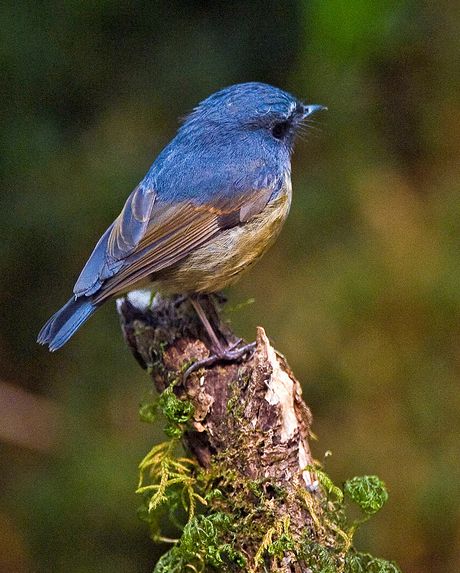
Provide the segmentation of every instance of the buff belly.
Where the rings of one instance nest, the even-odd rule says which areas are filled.
[[[267,205],[264,211],[249,221],[236,227],[224,231],[211,241],[198,249],[174,266],[162,271],[160,276],[155,277],[154,286],[164,293],[206,293],[217,292],[232,284],[263,255],[276,239],[288,214],[291,200],[291,191],[290,186],[279,197]]]

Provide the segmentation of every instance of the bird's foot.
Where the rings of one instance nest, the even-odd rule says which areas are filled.
[[[200,369],[209,367],[221,362],[238,362],[245,356],[252,353],[254,351],[256,344],[255,342],[250,343],[238,348],[243,339],[239,339],[227,348],[220,347],[215,353],[208,357],[195,362],[184,372],[183,381],[185,382],[188,377],[191,373]]]

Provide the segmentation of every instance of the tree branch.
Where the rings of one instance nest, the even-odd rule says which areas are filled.
[[[183,484],[182,498],[188,494],[190,520],[174,548],[162,557],[154,573],[190,571],[242,571],[257,572],[368,571],[356,567],[369,562],[370,556],[359,554],[352,548],[352,536],[356,526],[346,527],[343,518],[343,494],[321,470],[314,468],[309,443],[311,420],[310,410],[303,400],[300,386],[283,356],[272,347],[262,327],[257,328],[255,352],[238,363],[221,363],[194,371],[184,380],[184,373],[191,363],[211,356],[210,343],[188,299],[184,297],[163,298],[157,294],[152,303],[149,294],[138,291],[116,301],[125,340],[141,366],[149,371],[158,392],[174,400],[166,416],[178,424],[168,430],[171,436],[178,427],[186,450],[199,463],[195,466],[207,485],[196,498],[204,503],[203,514],[192,518],[194,509],[192,484],[197,475],[186,465],[171,458],[171,447],[156,446],[141,464],[142,471],[149,469],[155,483],[139,488],[140,492],[155,492],[148,505],[149,513],[168,498],[166,492],[168,484]],[[221,317],[213,297],[203,297],[200,301],[216,332],[227,346],[239,340]],[[368,496],[385,493],[382,482],[363,481],[367,478],[357,478]],[[379,567],[371,571],[398,571]]]

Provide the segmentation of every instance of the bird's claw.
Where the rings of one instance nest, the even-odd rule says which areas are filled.
[[[227,348],[220,351],[206,358],[194,362],[183,374],[183,382],[185,382],[191,373],[202,368],[206,368],[220,362],[237,362],[242,359],[245,355],[254,351],[256,344],[254,341],[239,348],[237,348],[243,339],[239,339]]]

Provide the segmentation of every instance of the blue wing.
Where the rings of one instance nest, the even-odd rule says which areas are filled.
[[[84,267],[74,287],[74,293],[76,297],[84,295],[89,296],[99,290],[103,282],[115,274],[123,266],[123,261],[137,246],[144,235],[148,226],[156,197],[154,190],[149,186],[141,183],[129,196],[120,214],[101,237]]]

